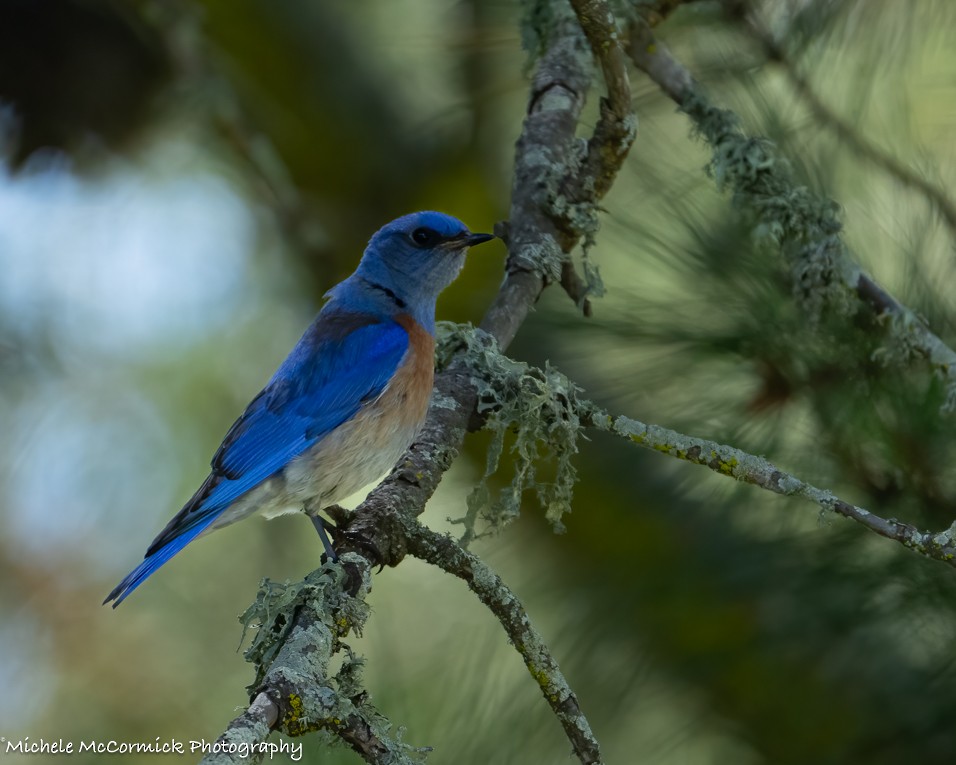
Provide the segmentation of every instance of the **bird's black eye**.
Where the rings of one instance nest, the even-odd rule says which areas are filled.
[[[412,241],[420,247],[427,247],[436,245],[442,241],[441,235],[432,229],[422,227],[414,230],[411,235]]]

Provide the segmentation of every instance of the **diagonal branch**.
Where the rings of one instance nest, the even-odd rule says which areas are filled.
[[[853,261],[840,235],[842,226],[836,216],[834,204],[793,183],[785,166],[769,142],[744,135],[732,114],[712,106],[687,69],[654,36],[648,24],[636,21],[631,30],[629,53],[633,61],[692,119],[698,132],[714,149],[713,165],[719,186],[732,186],[735,203],[756,215],[769,237],[791,262],[796,290],[812,313],[825,300],[838,300],[846,290],[872,309],[876,316],[886,320],[887,331],[904,356],[926,358],[932,370],[945,378],[947,392],[944,412],[956,412],[956,353],[927,326],[924,320],[880,286]]]
[[[880,167],[904,186],[923,195],[944,219],[952,235],[956,237],[956,205],[941,188],[868,140],[848,121],[842,117],[823,101],[808,79],[799,69],[779,40],[773,35],[756,11],[738,0],[734,0],[726,5],[729,13],[742,19],[744,27],[762,48],[767,58],[779,64],[796,92],[802,97],[818,120],[832,128],[839,138],[863,158]]]
[[[734,447],[623,416],[615,418],[594,403],[578,396],[579,390],[570,379],[549,365],[542,369],[501,356],[491,347],[471,357],[477,373],[484,372],[486,387],[481,399],[488,415],[487,424],[490,430],[502,429],[514,434],[516,442],[529,439],[550,440],[553,446],[563,442],[562,453],[574,454],[585,427],[612,433],[640,446],[695,464],[703,465],[718,473],[781,495],[802,497],[827,510],[857,522],[878,535],[896,541],[928,557],[956,567],[956,523],[943,532],[921,531],[909,524],[892,519],[886,519],[837,497],[831,493],[782,470],[767,460]],[[516,390],[519,401],[536,401],[534,408],[517,411],[509,403]],[[545,485],[537,487],[546,505],[554,495]],[[562,459],[557,452],[547,454],[560,466]],[[527,423],[533,416],[534,426]]]
[[[463,580],[498,619],[516,650],[522,655],[529,672],[539,685],[546,700],[564,729],[576,755],[582,763],[597,764],[602,762],[599,744],[592,732],[587,719],[581,710],[576,696],[568,684],[550,650],[533,626],[522,604],[496,573],[475,555],[464,549],[451,536],[437,533],[420,524],[409,525],[406,536],[411,554]]]
[[[590,194],[582,188],[579,195],[592,197],[594,201],[600,200],[610,188],[636,136],[637,121],[631,106],[631,93],[627,69],[627,62],[613,14],[606,0],[570,0],[582,28],[601,67],[607,93],[600,103],[600,117],[589,141],[581,182],[590,185]]]
[[[225,731],[217,740],[213,748],[213,752],[205,756],[201,762],[205,765],[237,765],[248,761],[248,757],[241,757],[237,755],[243,745],[256,745],[265,741],[277,721],[279,713],[278,707],[266,693],[259,693],[248,708],[231,722]]]
[[[368,610],[355,606],[369,589],[369,563],[362,556],[344,555],[341,562],[350,575],[359,577],[358,582],[343,579],[341,567],[328,566],[313,573],[297,586],[296,597],[283,599],[285,587],[279,587],[279,598],[263,588],[252,610],[261,621],[257,636],[246,655],[255,649],[274,652],[274,658],[253,689],[254,700],[248,709],[234,719],[217,741],[211,753],[202,759],[203,765],[239,765],[248,762],[250,754],[265,752],[263,743],[273,729],[280,729],[288,735],[295,736],[321,730],[334,734],[368,762],[378,765],[413,765],[412,748],[386,735],[391,725],[370,705],[362,692],[353,693],[355,662],[345,662],[334,678],[330,676],[329,667],[335,654],[344,648],[341,639],[350,631],[360,631]],[[359,599],[354,598],[345,591],[354,588]]]
[[[527,113],[516,147],[509,223],[497,230],[508,247],[505,281],[481,322],[481,328],[495,336],[502,348],[508,346],[544,287],[560,278],[561,266],[579,236],[567,235],[568,223],[554,214],[553,201],[559,184],[568,174],[568,164],[574,153],[575,132],[590,84],[590,56],[584,39],[573,17],[567,16],[556,22],[549,47],[539,64],[532,85]]]
[[[881,517],[832,494],[780,469],[764,458],[718,442],[692,436],[623,416],[614,418],[592,402],[578,396],[579,390],[571,380],[549,365],[542,369],[509,359],[489,347],[471,357],[477,374],[483,373],[486,387],[481,397],[488,417],[485,425],[492,430],[506,430],[514,435],[516,442],[550,440],[552,447],[562,444],[560,453],[553,451],[546,455],[556,461],[558,476],[562,474],[562,455],[574,454],[585,427],[615,434],[637,445],[695,464],[703,465],[718,473],[781,495],[802,497],[827,510],[857,522],[880,536],[896,541],[928,557],[956,567],[956,523],[943,532],[921,531],[907,523]],[[546,484],[536,486],[544,504],[552,503],[555,495]],[[513,397],[520,401],[535,401],[534,407],[518,411],[509,403]],[[510,491],[522,488],[513,481]],[[518,456],[517,461],[536,458]]]
[[[859,523],[878,535],[898,542],[927,557],[956,567],[956,523],[944,532],[921,531],[910,525],[893,519],[886,519],[845,501],[832,494],[780,469],[764,458],[724,444],[680,433],[660,426],[621,416],[616,419],[588,402],[582,402],[582,417],[597,429],[618,435],[642,447],[682,460],[707,467],[715,472],[781,495],[801,497],[817,504],[824,510],[830,511]]]

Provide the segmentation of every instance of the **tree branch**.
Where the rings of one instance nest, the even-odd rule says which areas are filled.
[[[796,64],[780,42],[771,32],[750,3],[733,0],[724,4],[730,17],[742,20],[744,28],[762,48],[767,58],[779,64],[795,91],[802,97],[818,120],[832,128],[839,138],[863,158],[880,167],[904,186],[923,195],[942,217],[950,230],[951,236],[956,237],[956,205],[942,189],[867,139],[852,125],[839,115],[822,100],[805,75],[800,72]]]
[[[554,214],[553,201],[559,184],[568,174],[568,161],[572,157],[576,128],[590,83],[590,56],[584,39],[573,17],[567,14],[555,23],[549,48],[540,62],[532,84],[527,114],[516,147],[511,207],[507,226],[497,229],[508,246],[507,279],[481,321],[480,327],[495,337],[502,348],[508,347],[545,285],[560,279],[561,266],[578,238],[565,234],[568,226]]]
[[[734,447],[680,433],[660,426],[621,416],[616,418],[584,401],[581,418],[597,429],[618,435],[639,446],[695,464],[703,465],[715,472],[781,495],[801,497],[817,504],[822,508],[857,522],[880,536],[893,540],[928,557],[956,567],[956,522],[944,532],[920,531],[911,525],[892,519],[886,519],[836,497],[829,491],[817,487],[781,470],[763,457],[750,454]]]
[[[256,660],[261,675],[253,689],[253,705],[232,721],[218,741],[217,750],[203,758],[203,765],[239,765],[248,762],[248,754],[238,744],[255,747],[275,728],[295,737],[312,731],[326,731],[335,735],[369,762],[378,765],[414,765],[413,748],[387,737],[391,724],[369,704],[364,692],[356,690],[359,662],[349,659],[333,678],[328,674],[333,655],[346,648],[340,641],[352,630],[360,632],[368,611],[361,602],[369,590],[370,574],[368,561],[360,555],[341,555],[342,566],[328,564],[293,587],[277,586],[261,588],[256,604],[243,616],[246,624],[255,619],[260,620],[257,635],[247,652],[247,659]]]
[[[247,710],[233,720],[222,735],[218,738],[213,752],[202,759],[203,765],[239,765],[250,761],[248,757],[239,756],[242,745],[257,745],[265,740],[277,722],[279,711],[277,706],[266,693],[259,693]]]
[[[713,148],[712,172],[719,186],[732,186],[735,203],[756,215],[767,238],[779,247],[792,266],[795,290],[812,315],[826,302],[838,303],[847,291],[869,306],[877,316],[885,318],[888,332],[903,358],[925,357],[933,371],[945,377],[947,392],[944,413],[956,412],[956,353],[926,326],[923,319],[884,290],[854,262],[840,236],[841,227],[833,202],[816,196],[793,182],[770,142],[744,135],[732,114],[711,105],[687,69],[654,36],[648,24],[638,21],[632,25],[628,51],[633,61],[692,119],[698,132]]]
[[[579,195],[589,197],[596,201],[604,197],[611,186],[636,136],[637,120],[631,107],[631,94],[625,53],[620,43],[619,34],[611,9],[605,0],[570,0],[579,22],[601,67],[608,95],[601,99],[599,120],[588,142],[588,149],[581,181],[591,186],[591,194],[579,189]]]
[[[534,469],[521,461],[538,459],[536,443],[547,441],[546,457],[556,463],[556,475],[550,484],[534,483],[543,505],[570,502],[570,495],[555,490],[569,485],[567,470],[574,477],[567,458],[577,451],[577,442],[584,428],[593,428],[615,434],[643,447],[689,462],[707,466],[713,471],[782,495],[803,497],[825,509],[853,520],[879,535],[896,541],[928,557],[956,567],[956,523],[943,532],[920,531],[909,524],[892,519],[885,519],[781,470],[764,458],[750,454],[734,447],[622,416],[615,419],[595,404],[578,396],[579,389],[564,375],[549,365],[541,369],[500,356],[492,346],[470,355],[476,374],[483,373],[484,388],[482,398],[488,429],[498,433],[508,432],[521,447],[515,447],[516,473],[530,473]],[[520,492],[524,485],[513,481],[506,493]],[[512,398],[528,403],[514,405]]]
[[[476,556],[462,548],[451,536],[437,533],[418,523],[411,522],[407,528],[406,537],[411,554],[463,580],[498,619],[515,648],[522,656],[530,674],[539,685],[545,698],[564,729],[576,755],[582,763],[595,764],[602,762],[599,745],[577,700],[545,642],[531,624],[526,611],[515,595],[494,571]]]
[[[532,451],[529,442],[550,441],[551,452],[546,455],[558,465],[552,486],[535,484],[544,505],[557,501],[554,487],[568,485],[561,471],[570,470],[564,458],[578,451],[576,443],[585,427],[612,433],[640,446],[689,462],[706,466],[713,471],[782,495],[802,497],[829,511],[853,520],[879,535],[898,542],[928,557],[956,567],[956,523],[943,532],[920,531],[907,523],[880,517],[780,469],[764,458],[718,442],[692,436],[623,416],[614,418],[594,403],[578,397],[579,389],[565,376],[551,366],[541,369],[503,357],[492,346],[470,356],[477,374],[483,371],[485,388],[482,396],[489,430],[512,433],[516,444],[523,443],[525,447],[516,450],[517,472],[531,472],[531,466],[521,464],[522,460],[535,459],[537,455],[522,456]],[[531,403],[515,406],[510,402],[513,397]],[[521,486],[513,482],[508,492],[520,491]],[[571,496],[563,496],[562,501],[568,503]]]

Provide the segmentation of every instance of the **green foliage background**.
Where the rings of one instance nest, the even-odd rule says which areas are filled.
[[[528,92],[520,5],[510,2],[421,0],[351,3],[196,0],[118,4],[56,1],[38,18],[12,0],[0,14],[0,34],[26,43],[0,45],[0,101],[31,104],[0,179],[0,376],[0,654],[0,732],[9,740],[213,740],[243,703],[252,672],[237,651],[238,621],[262,577],[299,579],[317,565],[320,547],[305,519],[249,520],[192,545],[115,613],[98,603],[200,481],[220,437],[311,320],[325,290],[351,271],[368,236],[384,221],[412,209],[441,208],[483,231],[507,216],[512,151]],[[595,435],[574,459],[580,479],[564,535],[554,535],[530,491],[520,520],[472,543],[524,601],[578,696],[610,763],[949,763],[954,752],[956,583],[952,570],[803,505]],[[937,530],[950,526],[956,505],[953,419],[940,416],[943,388],[917,363],[900,366],[864,311],[808,317],[794,301],[788,273],[704,173],[710,154],[654,85],[631,73],[640,134],[606,206],[593,256],[609,289],[586,321],[556,288],[546,292],[509,354],[538,365],[552,362],[608,410],[737,445],[875,512]],[[375,703],[438,763],[565,762],[569,746],[496,622],[459,583],[412,559],[375,577],[368,628],[352,646],[367,658],[366,681]],[[924,199],[860,156],[812,113],[757,44],[710,3],[692,3],[658,30],[720,104],[737,112],[746,131],[773,139],[802,183],[838,201],[848,243],[864,268],[954,345],[953,237]],[[785,45],[825,102],[874,144],[945,188],[954,185],[954,5],[941,0],[768,3],[775,24],[794,14]],[[120,181],[159,195],[196,194],[181,237],[202,236],[242,257],[203,272],[199,298],[182,316],[142,313],[146,342],[112,319],[113,300],[163,268],[162,289],[192,295],[198,288],[159,262],[106,270],[107,289],[91,275],[90,252],[70,250],[91,227],[116,264],[133,261],[118,231],[136,231],[136,210],[121,193],[102,193]],[[503,247],[481,248],[438,305],[441,319],[477,321],[501,279]],[[447,478],[424,516],[432,527],[449,529],[484,470],[488,434],[478,434]],[[26,187],[50,215],[24,219],[1,212]],[[354,763],[357,756],[306,738],[306,762]],[[66,186],[83,213],[57,230]],[[105,81],[92,62],[105,60],[131,82]],[[225,218],[210,206],[225,194],[239,212]]]

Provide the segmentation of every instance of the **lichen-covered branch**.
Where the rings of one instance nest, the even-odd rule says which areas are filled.
[[[217,741],[213,752],[205,756],[202,761],[203,765],[237,765],[251,761],[247,753],[247,747],[257,748],[268,736],[278,720],[279,708],[266,693],[259,693],[247,710],[233,720]]]
[[[734,203],[757,220],[756,233],[769,243],[779,248],[791,267],[795,294],[813,318],[827,305],[848,311],[847,296],[854,295],[883,319],[893,346],[891,354],[905,359],[922,358],[945,379],[947,390],[944,412],[956,412],[956,353],[926,326],[925,321],[882,288],[855,263],[843,241],[835,203],[794,182],[787,164],[768,140],[747,136],[740,128],[733,113],[713,107],[685,67],[654,36],[648,24],[637,22],[632,26],[628,51],[633,61],[691,118],[699,135],[711,145],[713,152],[710,171],[719,187],[732,189]]]
[[[695,464],[705,465],[713,471],[782,495],[801,497],[860,524],[879,535],[898,542],[930,558],[956,566],[956,524],[944,532],[921,531],[899,520],[882,518],[782,470],[764,458],[744,452],[740,449],[622,416],[614,418],[593,403],[578,396],[579,390],[568,378],[551,366],[541,369],[506,358],[479,337],[467,341],[468,357],[475,369],[484,373],[481,398],[486,415],[485,425],[500,439],[504,433],[513,434],[516,476],[505,495],[535,487],[552,523],[558,523],[562,512],[569,512],[575,473],[570,461],[584,428],[593,428],[618,435],[635,444]],[[526,483],[527,462],[538,457],[536,444],[544,444],[557,465],[552,483],[545,487]],[[506,505],[503,518],[497,517],[502,510],[491,507],[488,521],[494,528],[516,517],[517,509]]]
[[[956,204],[946,195],[945,191],[867,139],[848,121],[839,115],[823,101],[808,79],[800,70],[778,38],[774,36],[752,6],[748,3],[735,0],[724,5],[732,17],[741,19],[744,27],[761,47],[768,60],[779,64],[794,89],[803,99],[818,120],[832,129],[840,139],[864,159],[880,167],[903,185],[923,195],[936,209],[950,229],[951,235],[956,236]]]
[[[595,764],[602,762],[599,745],[577,700],[545,642],[532,625],[525,609],[518,599],[497,574],[476,556],[464,549],[450,536],[437,533],[415,522],[408,530],[406,536],[410,553],[465,581],[469,587],[497,618],[517,651],[522,655],[529,672],[538,684],[571,743],[575,754],[582,763]]]
[[[921,531],[910,525],[893,519],[886,519],[840,499],[827,490],[819,488],[793,475],[781,470],[763,457],[750,454],[734,447],[687,435],[662,427],[622,416],[615,418],[596,408],[580,415],[595,428],[618,435],[637,445],[695,464],[703,465],[715,472],[781,495],[801,497],[815,503],[823,509],[856,521],[880,536],[896,541],[928,557],[956,567],[956,522],[948,530],[940,532]]]
[[[509,223],[496,232],[509,244],[508,274],[514,277],[511,289],[500,292],[481,325],[496,337],[503,348],[508,346],[515,332],[499,334],[493,331],[494,324],[518,327],[534,301],[527,302],[527,294],[540,294],[539,281],[559,283],[587,317],[592,312],[588,296],[603,292],[597,272],[586,259],[584,280],[575,271],[569,255],[583,236],[589,246],[597,229],[597,204],[611,187],[636,135],[637,120],[633,113],[625,59],[613,14],[604,0],[575,0],[572,7],[559,2],[548,5],[551,22],[549,30],[538,30],[538,36],[547,39],[547,52],[540,60],[533,84],[525,123],[517,144]],[[609,95],[601,100],[601,116],[586,146],[575,135],[591,79],[592,51],[600,63]]]
[[[565,376],[549,364],[540,369],[509,358],[499,351],[493,337],[473,328],[447,324],[440,327],[439,359],[445,353],[455,353],[460,360],[471,368],[478,395],[477,413],[481,418],[481,426],[493,434],[487,451],[485,472],[467,498],[467,515],[457,521],[465,527],[460,542],[464,548],[477,536],[498,531],[519,516],[526,494],[533,492],[544,509],[546,518],[557,532],[565,530],[561,518],[571,510],[573,487],[578,477],[573,462],[581,427],[575,413],[578,388]],[[500,470],[506,446],[512,458],[506,462],[514,472],[509,484],[498,492],[491,490],[490,479]],[[539,470],[541,462],[553,467],[542,474]],[[476,526],[479,520],[484,524],[480,533]]]
[[[899,520],[882,518],[780,469],[767,460],[736,448],[622,416],[616,418],[579,395],[580,391],[566,376],[549,365],[541,369],[505,357],[477,331],[459,331],[470,363],[482,377],[480,398],[485,416],[485,427],[494,433],[492,452],[501,452],[500,440],[507,434],[512,438],[516,477],[503,492],[505,503],[497,508],[488,494],[469,497],[469,505],[478,498],[486,505],[485,519],[493,529],[517,517],[519,504],[506,503],[513,493],[519,498],[526,489],[535,489],[553,524],[559,524],[562,513],[570,511],[575,473],[571,458],[577,451],[577,441],[587,427],[616,434],[640,446],[696,464],[706,465],[713,471],[785,496],[800,496],[827,510],[855,521],[877,534],[898,542],[930,558],[956,566],[956,524],[944,532],[921,531]],[[539,445],[557,466],[549,484],[537,484],[533,479],[533,461],[540,459]],[[472,526],[477,515],[474,511],[466,522],[465,542],[474,534]],[[492,472],[497,465],[497,457],[488,467]]]
[[[351,630],[359,633],[369,612],[363,601],[369,586],[369,562],[359,555],[342,555],[342,565],[327,565],[293,586],[264,583],[255,602],[242,617],[246,627],[256,627],[256,635],[246,652],[246,658],[256,664],[257,678],[250,690],[255,699],[248,709],[232,721],[217,743],[221,745],[203,759],[204,765],[238,765],[249,761],[248,754],[275,728],[292,737],[319,731],[337,737],[369,762],[384,765],[411,765],[421,761],[420,751],[389,737],[391,725],[368,701],[360,683],[361,661],[353,657],[342,640]],[[342,650],[348,655],[334,675],[329,671],[333,656]]]
[[[481,322],[481,327],[496,337],[502,348],[507,347],[545,286],[560,279],[562,264],[577,239],[566,234],[567,226],[554,214],[553,201],[562,180],[569,175],[569,164],[575,156],[574,146],[576,129],[590,84],[590,55],[586,41],[570,10],[555,21],[549,36],[549,47],[540,61],[532,83],[527,113],[516,146],[511,205],[508,224],[495,230],[508,245],[507,278]]]
[[[631,93],[627,69],[627,59],[620,42],[618,28],[613,14],[606,0],[570,0],[579,22],[601,67],[607,92],[607,97],[601,99],[599,120],[589,140],[581,182],[588,184],[588,188],[582,188],[578,193],[595,201],[600,200],[610,188],[636,136],[637,120],[631,106]]]

